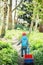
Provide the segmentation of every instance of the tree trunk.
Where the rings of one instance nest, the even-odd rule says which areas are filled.
[[[5,34],[6,25],[6,21],[7,9],[6,0],[4,0],[3,12],[3,20],[1,32],[1,36],[2,38]]]
[[[14,15],[14,29],[17,23],[17,10],[15,10]],[[17,0],[15,0],[15,8],[17,5]]]
[[[12,28],[12,0],[8,0],[8,29],[11,30]]]
[[[38,23],[36,21],[35,26],[35,30],[36,32],[37,28]]]
[[[30,26],[29,34],[30,32],[31,34],[33,27],[33,19]]]
[[[39,17],[38,12],[36,18],[35,24],[36,22],[35,26],[35,30],[36,32],[37,28],[39,21]]]
[[[39,32],[43,32],[43,24],[40,24],[39,31]]]

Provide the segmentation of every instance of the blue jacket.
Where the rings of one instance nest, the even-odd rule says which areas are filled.
[[[21,43],[22,43],[22,47],[28,47],[28,40],[26,36],[22,36]]]

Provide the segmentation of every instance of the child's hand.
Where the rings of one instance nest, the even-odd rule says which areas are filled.
[[[19,44],[18,42],[17,47]]]
[[[20,45],[20,42],[18,42],[17,46]]]

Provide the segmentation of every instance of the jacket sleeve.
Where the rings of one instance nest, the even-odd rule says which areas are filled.
[[[20,40],[17,45],[20,45],[22,42],[22,40]]]

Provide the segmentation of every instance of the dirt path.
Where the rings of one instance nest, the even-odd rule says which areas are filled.
[[[15,48],[20,56],[21,54],[21,45],[16,45],[20,42],[19,41],[15,36],[12,40],[12,46],[14,50]]]
[[[13,49],[16,49],[18,53],[19,57],[18,58],[19,63],[18,61],[18,65],[24,65],[24,61],[22,57],[21,56],[21,45],[16,45],[20,42],[19,41],[15,36],[12,40],[12,45]]]

